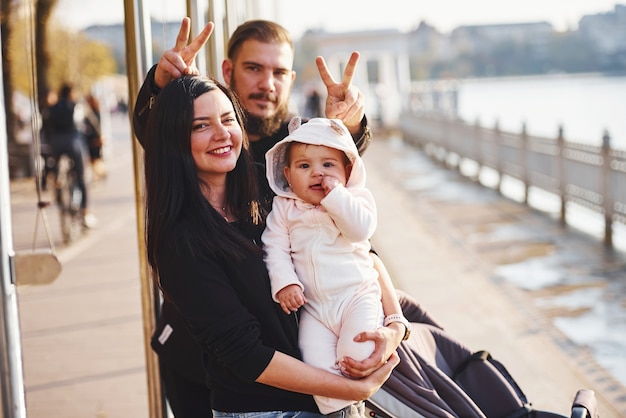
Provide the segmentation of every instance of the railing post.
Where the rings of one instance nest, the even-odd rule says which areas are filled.
[[[482,129],[480,119],[481,118],[477,117],[475,123],[473,134],[473,138],[474,142],[473,146],[474,148],[472,158],[474,160],[478,163],[481,154],[482,144]],[[478,181],[478,177],[480,170],[479,168],[475,175],[476,176],[470,176],[473,181]]]
[[[560,217],[560,221],[562,225],[566,225],[566,206],[567,198],[565,164],[565,152],[564,129],[562,125],[559,125],[558,132],[557,142],[558,150],[558,164],[559,182],[558,186],[559,194],[561,202]]]
[[[528,139],[526,122],[522,122],[521,139],[521,145],[520,154],[522,159],[521,164],[522,173],[521,174],[524,187],[523,203],[528,205],[529,191],[530,185],[529,185],[528,162]]]
[[[604,245],[611,247],[613,244],[612,236],[613,210],[614,200],[612,194],[611,179],[612,181],[611,171],[610,150],[611,152],[610,141],[610,135],[606,129],[603,134],[601,156],[602,154],[602,176],[601,174],[602,183],[601,187],[603,199],[603,205],[605,221]]]
[[[501,146],[502,148],[501,132],[498,125],[498,129],[496,131],[494,147],[496,154],[496,169],[498,177],[496,186],[496,190],[502,195],[502,181],[503,173],[501,153],[502,151]]]
[[[480,182],[480,176],[488,156],[488,153],[490,144],[485,140],[484,136],[481,135],[480,140],[480,152],[478,155],[478,170],[476,178]],[[499,123],[499,119],[496,119],[494,123],[494,128],[493,128],[496,138],[499,137],[500,132]]]
[[[448,156],[449,152],[450,132],[450,123],[445,118],[442,114],[439,113],[435,116],[438,122],[440,130],[441,135],[439,143],[439,162],[444,168],[448,168],[447,161]]]

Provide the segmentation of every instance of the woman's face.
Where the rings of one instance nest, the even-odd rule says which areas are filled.
[[[225,178],[226,174],[234,169],[242,149],[242,129],[237,120],[233,105],[229,98],[219,88],[203,94],[194,100],[194,117],[191,136],[191,152],[200,178],[208,181]]]

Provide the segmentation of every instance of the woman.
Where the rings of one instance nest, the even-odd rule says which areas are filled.
[[[259,177],[247,148],[247,139],[241,128],[241,110],[234,95],[227,89],[211,79],[197,76],[184,76],[170,82],[157,96],[148,121],[145,144],[146,212],[146,234],[148,259],[165,297],[173,302],[203,350],[203,361],[211,394],[211,406],[215,417],[224,417],[236,412],[266,412],[262,416],[320,416],[311,395],[336,396],[357,401],[368,398],[382,385],[399,361],[393,353],[388,362],[364,379],[353,380],[314,368],[303,363],[297,343],[296,315],[285,315],[270,296],[270,284],[264,263],[260,237],[271,195],[256,183]]]

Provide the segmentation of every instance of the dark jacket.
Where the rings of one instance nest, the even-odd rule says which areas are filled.
[[[187,246],[179,242],[186,229],[197,227],[193,221],[182,221],[165,240],[160,252],[160,281],[163,288],[185,320],[194,338],[202,348],[201,358],[208,377],[207,381],[211,391],[211,404],[214,409],[222,411],[318,410],[311,396],[283,390],[254,382],[268,365],[276,350],[301,360],[298,344],[296,315],[286,315],[271,298],[269,280],[261,254],[248,254],[243,261],[224,260],[210,255],[197,256],[191,253]],[[260,242],[261,226],[253,233],[248,233],[248,239]],[[177,356],[188,355],[183,352]]]

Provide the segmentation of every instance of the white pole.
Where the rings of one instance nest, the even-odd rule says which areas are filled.
[[[0,83],[0,279],[1,283],[0,312],[0,370],[2,401],[2,416],[6,418],[17,418],[26,417],[21,345],[15,274],[13,260],[14,252],[12,238],[12,228],[10,198],[10,183],[8,165],[8,155],[4,96],[3,87]]]

